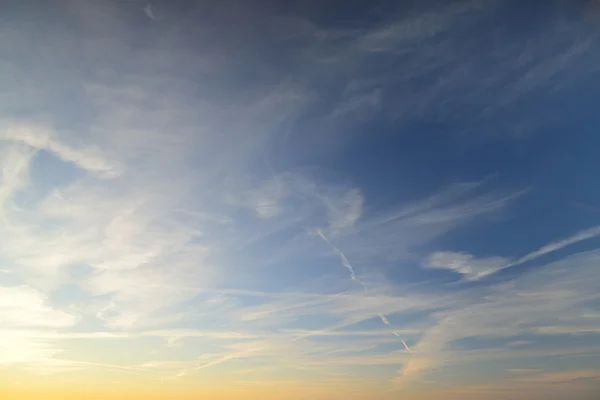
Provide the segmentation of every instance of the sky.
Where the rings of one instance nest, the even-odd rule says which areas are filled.
[[[490,399],[593,399],[600,389],[600,156],[600,113],[600,2],[544,0],[378,1],[172,0],[3,0],[0,5],[0,395],[7,399],[282,399]]]

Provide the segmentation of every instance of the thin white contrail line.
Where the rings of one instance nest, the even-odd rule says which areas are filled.
[[[361,284],[363,288],[366,295],[367,289],[366,284],[356,277],[355,271],[353,267],[343,252],[331,242],[327,236],[319,229],[315,232],[329,245],[340,258],[342,265],[347,268],[350,273],[351,279]],[[378,313],[379,318],[381,319],[382,323],[386,325],[390,325],[389,321],[385,315],[381,313]],[[413,352],[403,339],[399,339],[407,351],[411,354],[413,354]],[[401,337],[396,331],[391,332],[397,337]]]
[[[385,325],[390,325],[390,323],[386,316],[380,313],[378,314],[380,318]]]
[[[344,253],[336,246],[331,242],[327,236],[323,233],[321,229],[317,229],[316,233],[329,245],[340,258],[342,265],[347,268],[350,273],[351,279],[360,284],[361,284],[364,290],[365,294],[367,293],[367,285],[357,277],[355,271],[353,267]],[[382,322],[386,325],[390,325],[390,323],[386,316],[381,313],[377,313]]]
[[[400,341],[401,341],[405,348],[409,353],[413,354],[413,352],[410,348],[406,343],[405,341],[401,339]],[[398,336],[400,336],[396,334],[396,332],[393,333],[397,335]]]
[[[592,228],[584,230],[564,239],[548,244],[508,265],[506,266],[516,266],[535,259],[545,255],[562,249],[573,244],[599,236],[600,236],[600,225]]]
[[[316,230],[317,234],[328,244],[329,244],[334,251],[340,258],[342,265],[347,268],[350,274],[351,279],[358,283],[362,285],[366,293],[367,288],[366,284],[359,279],[357,277],[354,269],[343,252],[331,242],[323,232],[319,229]]]

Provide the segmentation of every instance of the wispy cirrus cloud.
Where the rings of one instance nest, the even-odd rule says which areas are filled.
[[[65,162],[70,162],[85,170],[98,175],[99,177],[112,178],[117,176],[122,172],[120,166],[104,157],[99,149],[95,148],[74,149],[65,144],[52,139],[56,134],[43,127],[34,125],[30,126],[10,122],[2,124],[1,128],[3,132],[0,139],[24,144],[36,150],[45,150],[51,152]]]
[[[522,264],[533,260],[543,256],[557,251],[579,242],[594,238],[600,235],[600,227],[594,227],[579,232],[569,237],[546,245],[537,250],[526,255],[520,258],[510,265],[511,266]]]
[[[427,371],[435,370],[449,364],[461,363],[460,353],[453,352],[453,357],[448,357],[451,345],[461,339],[482,337],[497,338],[513,338],[522,335],[558,335],[568,332],[572,334],[583,334],[599,321],[583,319],[576,310],[583,310],[586,304],[590,304],[598,300],[598,296],[592,288],[597,279],[592,272],[592,267],[598,257],[597,250],[570,256],[527,273],[519,279],[506,283],[494,284],[483,297],[464,305],[463,307],[437,313],[438,323],[425,331],[423,335],[412,349],[420,357],[416,362],[416,366],[404,366],[400,375],[407,377],[411,375],[419,376]],[[523,311],[519,319],[512,311],[516,309]],[[519,357],[519,352],[514,352],[513,357]],[[557,329],[553,334],[552,329]]]
[[[506,259],[501,257],[493,257],[478,259],[469,254],[448,252],[436,252],[430,256],[424,267],[438,269],[447,269],[463,275],[464,279],[472,281],[478,280],[499,270],[507,266],[510,262]]]
[[[76,321],[76,317],[61,310],[57,310],[50,307],[46,304],[47,300],[43,293],[27,286],[10,286],[0,288],[0,313],[2,317],[4,327],[16,328],[29,327],[45,327],[53,328],[73,326]]]
[[[465,253],[445,252],[437,252],[430,255],[428,260],[424,265],[425,268],[446,269],[456,272],[462,275],[465,280],[476,281],[503,269],[517,266],[534,260],[544,256],[561,250],[574,244],[594,238],[600,235],[600,227],[592,227],[561,240],[547,244],[539,249],[513,261],[507,258],[495,256],[496,257],[477,258],[470,254]]]
[[[0,318],[3,322],[0,332],[0,365],[8,366],[25,363],[29,364],[38,362],[45,359],[50,359],[61,351],[60,347],[37,334],[35,330],[48,329],[71,328],[77,324],[77,316],[50,305],[45,294],[29,286],[20,285],[18,286],[0,286]],[[35,333],[31,335],[25,335],[21,332],[28,329]]]
[[[0,205],[4,208],[12,208],[7,202],[11,200],[18,190],[22,189],[27,183],[29,168],[29,163],[33,154],[31,150],[26,148],[15,146],[11,146],[2,148],[2,180],[0,186]]]

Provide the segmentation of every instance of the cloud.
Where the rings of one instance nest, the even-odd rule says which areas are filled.
[[[236,182],[236,186],[226,189],[225,199],[228,204],[250,210],[257,216],[266,220],[264,223],[270,223],[275,231],[301,226],[306,229],[311,220],[322,220],[326,218],[329,223],[321,229],[328,235],[340,235],[352,230],[361,216],[364,199],[359,189],[340,184],[332,183],[314,176],[314,171],[301,169],[282,172],[277,174],[270,168],[270,177],[257,181],[250,179],[241,182]]]
[[[76,321],[76,317],[61,310],[56,310],[48,306],[44,294],[28,286],[20,286],[10,287],[4,286],[0,288],[0,313],[3,323],[3,328],[27,327],[48,327],[52,328],[67,327],[74,325]]]
[[[21,189],[27,184],[30,162],[33,154],[29,149],[18,146],[10,146],[1,148],[2,155],[1,170],[0,195],[0,207],[8,207],[7,202]]]
[[[20,124],[16,123],[3,124],[2,128],[3,132],[0,139],[26,144],[36,150],[45,150],[50,152],[58,157],[63,161],[73,163],[78,167],[104,178],[114,178],[122,173],[122,167],[104,157],[99,149],[87,148],[82,150],[73,148],[52,138],[53,134],[48,130],[38,126]]]
[[[436,252],[430,255],[428,261],[423,267],[437,269],[448,269],[463,275],[464,279],[470,281],[476,281],[503,269],[516,266],[536,259],[555,252],[579,242],[591,239],[600,235],[600,227],[594,227],[579,232],[565,239],[548,244],[539,249],[520,258],[515,261],[502,257],[477,258],[470,254],[465,253],[445,252]]]
[[[270,218],[275,217],[282,213],[284,205],[282,203],[284,199],[292,195],[289,184],[284,177],[274,177],[274,178],[265,182],[259,188],[254,188],[246,194],[242,200],[244,205],[254,210],[257,216],[264,218]]]
[[[24,363],[35,363],[41,360],[51,358],[60,352],[60,348],[49,342],[48,338],[38,333],[40,329],[66,328],[73,327],[77,321],[77,317],[49,306],[47,297],[42,293],[30,287],[23,285],[19,286],[0,286],[0,319],[3,323],[0,327],[0,366]],[[26,329],[33,330],[31,335],[24,335],[22,331]]]
[[[529,191],[525,190],[501,194],[481,193],[485,188],[482,182],[470,182],[466,183],[458,183],[444,187],[426,198],[397,206],[390,210],[362,218],[353,231],[342,237],[341,241],[355,259],[371,263],[375,260],[385,261],[412,258],[414,251],[446,233],[475,221],[480,217],[501,211],[510,206]]]
[[[379,88],[371,92],[351,95],[337,106],[331,113],[328,118],[334,120],[343,120],[346,124],[350,121],[354,121],[359,120],[368,116],[373,115],[381,108],[382,98],[382,92]]]
[[[509,347],[516,347],[528,345],[535,343],[531,341],[512,341],[506,344]]]
[[[319,228],[316,232],[319,237],[323,239],[333,250],[340,258],[342,265],[349,271],[351,279],[356,282],[360,284],[366,292],[367,288],[364,282],[357,278],[355,271],[353,267],[348,260],[344,253],[335,246],[330,241]]]
[[[332,247],[332,248],[340,257],[343,266],[347,268],[350,273],[351,279],[357,282],[362,285],[364,290],[365,294],[367,294],[368,289],[366,284],[362,281],[357,278],[353,267],[348,260],[344,253],[335,246],[331,242],[327,236],[325,236],[321,230],[317,230],[317,234],[328,244]],[[382,312],[377,312],[377,314],[384,325],[391,325],[388,319]],[[402,340],[402,342],[406,347],[406,345]],[[396,332],[393,333],[397,336]]]
[[[401,340],[402,343],[405,348],[408,352],[412,354],[413,353],[409,346],[408,346],[404,340]]]
[[[426,330],[412,350],[421,358],[415,368],[409,366],[403,369],[404,376],[420,376],[435,369],[450,368],[455,364],[467,363],[470,359],[467,352],[455,351],[451,350],[452,344],[461,339],[474,338],[514,338],[520,335],[554,335],[584,333],[597,325],[597,319],[592,322],[582,317],[581,312],[585,309],[585,305],[600,299],[593,286],[598,283],[598,277],[594,275],[593,270],[599,256],[598,250],[584,253],[575,254],[528,272],[519,278],[507,283],[494,284],[485,291],[483,296],[476,295],[474,290],[475,299],[468,296],[463,305],[448,310],[435,313],[438,322]],[[484,357],[509,357],[514,358],[527,357],[527,352],[518,348],[511,350],[504,349],[499,353]],[[521,310],[517,315],[514,310]],[[482,351],[478,350],[483,357]]]
[[[355,226],[362,214],[364,200],[361,192],[357,189],[350,189],[347,193],[343,194],[337,201],[332,201],[327,197],[324,198],[328,210],[329,226],[329,231],[333,234],[338,234]]]
[[[51,359],[62,351],[56,345],[43,338],[29,337],[24,338],[18,334],[20,332],[15,333],[2,329],[0,332],[0,367],[4,367],[27,363],[32,365],[43,362],[43,360]]]
[[[532,29],[523,34],[523,40],[513,41],[506,22],[499,22],[497,18],[504,11],[505,3],[498,1],[466,1],[459,4],[449,4],[433,0],[392,14],[382,23],[368,27],[348,26],[345,30],[338,27],[329,30],[313,26],[306,20],[301,32],[310,32],[313,39],[304,51],[313,57],[313,63],[305,62],[312,78],[317,73],[337,89],[337,110],[351,109],[362,98],[368,99],[370,93],[376,93],[383,100],[376,108],[377,116],[402,124],[424,118],[448,121],[461,120],[468,115],[472,135],[502,135],[508,128],[516,136],[539,130],[556,120],[556,115],[539,118],[519,111],[519,107],[537,102],[535,95],[547,95],[549,99],[593,78],[594,72],[589,63],[598,58],[593,49],[594,35],[591,31],[583,33],[580,21],[567,12],[556,13],[555,17],[542,21],[532,21]],[[481,35],[473,35],[481,23],[494,23],[494,28]],[[489,61],[483,61],[474,49],[492,48]],[[365,118],[373,117],[372,104],[364,101]],[[388,68],[390,59],[399,64],[397,68]],[[506,118],[501,116],[509,111],[511,116],[509,126]],[[346,135],[354,126],[347,126]],[[355,111],[352,120],[361,113]]]
[[[149,3],[143,8],[144,12],[148,18],[152,20],[156,20],[156,17],[153,11],[152,5]]]
[[[566,383],[584,379],[600,379],[600,370],[576,370],[574,371],[540,374],[525,376],[514,378],[515,381],[528,383],[549,385]]]
[[[522,264],[533,260],[543,256],[557,251],[576,243],[596,237],[600,235],[600,227],[594,227],[579,232],[567,238],[544,246],[539,249],[520,258],[509,266],[512,266]]]
[[[516,374],[534,374],[540,372],[540,370],[538,369],[509,369],[508,372]]]
[[[437,252],[430,255],[425,268],[446,269],[462,274],[465,280],[472,281],[476,281],[497,271],[505,267],[509,264],[509,260],[501,257],[493,257],[478,259],[471,255],[465,253],[443,252]]]

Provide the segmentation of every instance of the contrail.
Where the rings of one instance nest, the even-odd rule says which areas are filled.
[[[340,258],[341,262],[344,267],[349,270],[351,279],[362,285],[366,293],[367,288],[366,284],[356,277],[355,271],[345,255],[341,250],[331,243],[331,242],[320,229],[317,229],[317,234],[327,243],[331,246],[334,251]]]
[[[363,288],[366,295],[367,289],[366,284],[356,277],[355,271],[353,267],[343,252],[331,242],[327,236],[323,233],[321,229],[317,229],[316,232],[334,251],[340,258],[342,264],[350,273],[351,279],[361,284]],[[378,313],[379,318],[381,319],[382,323],[386,325],[390,325],[390,322],[384,314]],[[413,354],[413,352],[403,339],[399,339],[407,351],[411,354]],[[401,337],[396,331],[391,332],[397,337]]]
[[[378,314],[380,318],[385,325],[390,325],[390,323],[386,316],[380,313]]]
[[[405,341],[401,339],[400,341],[401,341],[405,348],[409,353],[413,354],[413,352],[410,348],[406,343]],[[396,334],[396,332],[393,333],[397,335],[398,336],[400,336]]]
[[[353,267],[343,252],[331,242],[327,236],[319,229],[317,229],[316,232],[334,251],[340,258],[342,265],[347,268],[350,274],[351,279],[358,283],[362,285],[365,293],[367,292],[367,287],[364,282],[357,278],[355,271]],[[390,323],[386,316],[381,313],[377,313],[382,322],[386,325],[390,325]]]
[[[528,262],[563,249],[574,244],[600,236],[600,226],[596,226],[594,227],[580,231],[564,239],[552,242],[518,259],[508,263],[494,271],[495,272],[508,268],[514,267]]]
[[[600,236],[600,226],[596,226],[579,232],[565,239],[550,243],[531,253],[505,266],[504,268],[515,266],[538,258],[545,255],[562,249],[573,244],[586,240]]]
[[[367,289],[366,284],[357,278],[354,269],[343,252],[333,244],[323,232],[319,229],[317,229],[317,233],[325,242],[331,246],[335,253],[339,255],[341,261],[343,266],[349,270],[351,279],[359,283],[363,286],[366,295]],[[385,315],[381,313],[377,313],[382,322],[386,325],[390,325],[389,321]],[[399,339],[407,351],[411,354],[413,354],[413,352],[403,339]],[[398,333],[394,331],[393,334],[397,337],[401,337]]]

